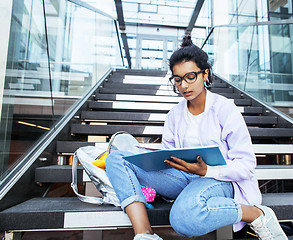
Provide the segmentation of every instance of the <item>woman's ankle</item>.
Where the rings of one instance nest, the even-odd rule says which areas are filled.
[[[249,206],[241,205],[242,209],[243,217],[242,216],[242,221],[246,221],[244,222],[250,223],[252,222],[260,216],[263,215],[263,211],[260,209],[254,206]]]
[[[155,233],[151,230],[153,229],[149,229],[145,230],[140,230],[134,231],[135,235],[140,234],[147,234],[152,235]]]

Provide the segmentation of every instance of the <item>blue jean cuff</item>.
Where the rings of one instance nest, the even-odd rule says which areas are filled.
[[[144,196],[134,195],[135,196],[131,196],[127,198],[121,202],[121,207],[123,210],[124,212],[125,207],[126,207],[130,204],[134,202],[141,202],[145,204],[146,204],[146,200]]]
[[[238,204],[237,209],[238,216],[237,217],[235,224],[240,222],[242,218],[243,212],[242,214],[242,209],[240,204]]]

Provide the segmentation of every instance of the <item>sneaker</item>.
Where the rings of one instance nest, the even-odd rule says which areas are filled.
[[[158,236],[158,235],[154,233],[153,235],[149,234],[136,234],[133,240],[164,240]]]
[[[257,207],[263,211],[264,215],[259,216],[259,217],[249,224],[261,240],[288,240],[287,236],[286,236],[281,227],[275,214],[272,209],[268,208],[270,207],[262,206],[259,205],[255,207]]]

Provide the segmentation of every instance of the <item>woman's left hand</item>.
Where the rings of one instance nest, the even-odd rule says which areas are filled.
[[[207,171],[207,166],[200,156],[197,156],[197,162],[193,163],[189,163],[183,160],[172,156],[171,159],[174,161],[166,160],[164,161],[167,165],[173,168],[184,171],[184,172],[196,174],[204,177]]]

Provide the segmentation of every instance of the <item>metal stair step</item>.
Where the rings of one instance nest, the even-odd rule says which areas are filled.
[[[132,93],[140,94],[151,95],[155,94],[158,90],[157,89],[145,88],[147,89],[137,88],[120,88],[116,86],[117,87],[109,88],[99,88],[99,92],[102,93],[117,93],[134,94]],[[234,92],[233,88],[212,88],[210,91],[214,93],[219,93],[217,94],[224,93],[232,93]],[[172,93],[173,91],[171,85],[169,89],[170,90],[160,90],[163,91],[169,91]]]
[[[44,183],[57,183],[61,182],[66,183],[70,183],[72,180],[72,165],[50,165],[52,166],[42,167],[36,168],[35,173],[35,182]],[[258,165],[256,169],[256,175],[259,180],[274,180],[278,179],[279,180],[284,179],[289,180],[287,179],[293,180],[293,165]],[[80,182],[91,181],[87,175],[82,166],[77,166],[77,177],[78,175],[77,181]]]
[[[117,70],[113,73],[116,75],[135,75],[152,76],[166,76],[167,72],[168,71],[152,70],[148,70],[130,69],[115,69]]]
[[[120,207],[116,207],[111,205],[98,205],[85,203],[74,197],[68,197],[64,198],[34,198],[15,206],[0,212],[0,231],[11,230],[23,230],[46,229],[58,229],[67,230],[91,228],[97,228],[104,229],[122,227],[131,227],[131,224],[126,214],[122,211]],[[150,221],[153,226],[160,225],[169,225],[169,212],[172,205],[158,200],[154,205],[155,209],[147,209]]]
[[[128,122],[133,123],[137,122],[150,123],[155,122],[163,124],[167,115],[166,113],[153,113],[131,112],[121,112],[101,111],[81,111],[81,120],[91,122],[91,121],[110,122]],[[273,116],[244,116],[244,119],[247,125],[253,126],[274,125],[278,124],[278,118]]]
[[[95,144],[94,142],[90,142],[74,141],[57,141],[56,146],[56,152],[59,153],[74,153],[78,148],[86,146],[95,146]]]
[[[138,75],[130,74],[117,74],[115,73],[107,79],[107,82],[111,83],[130,84],[144,84],[161,85],[165,85],[170,84],[169,77],[172,75],[148,75],[136,74]],[[223,84],[227,84],[226,82],[219,79],[215,78],[213,82],[213,86],[211,87],[216,87],[218,83]]]
[[[265,139],[278,138],[288,138],[292,139],[293,133],[293,128],[252,128],[248,127],[249,131],[252,137],[257,138]]]
[[[160,102],[173,103],[177,103],[184,99],[182,98],[184,97],[176,96],[164,96],[146,95],[136,95],[134,91],[132,95],[124,94],[99,94],[95,97],[100,100],[119,101],[130,101],[149,102]]]
[[[73,154],[79,147],[88,146],[98,146],[98,147],[106,149],[108,145],[108,142],[95,142],[97,143],[92,142],[70,141],[57,141],[56,146],[56,152],[59,154]],[[253,146],[255,154],[293,154],[293,145],[291,144],[253,144]],[[140,143],[140,144],[159,149],[162,148],[162,147],[161,143]]]
[[[97,135],[108,136],[113,134],[119,131],[125,131],[135,136],[161,136],[162,134],[163,126],[155,126],[133,125],[119,125],[115,124],[111,125],[100,125],[78,124],[71,124],[71,134],[92,135]],[[264,128],[248,127],[249,132],[253,140],[254,139],[261,139],[282,138],[292,138],[293,134],[293,129],[283,128]]]
[[[149,111],[165,113],[169,111],[176,104],[166,103],[159,103],[161,104],[155,103],[136,102],[114,101],[115,102],[107,101],[100,100],[98,101],[93,101],[89,102],[89,108],[91,109],[108,110],[128,110],[144,112]],[[253,107],[245,106],[243,107],[238,107],[241,113],[248,114],[262,114],[263,112],[263,108],[261,107]]]
[[[71,127],[71,133],[73,134],[90,135],[99,135],[106,136],[111,135],[119,131],[125,131],[135,136],[161,136],[162,134],[162,126],[155,126],[133,125],[116,125],[118,124],[112,125],[91,125],[85,124],[87,125],[77,124],[72,124]]]
[[[142,84],[136,83],[123,83],[123,81],[119,82],[112,81],[112,79],[109,79],[109,80],[103,83],[103,87],[106,88],[122,88],[141,89],[170,89],[171,86],[169,82],[165,82],[167,83],[164,85],[158,85],[148,84],[140,83]],[[213,88],[226,88],[230,86],[226,83],[222,82],[217,82],[213,83]]]
[[[79,147],[88,146],[98,146],[96,147],[107,149],[109,143],[107,142],[89,142],[71,141],[57,141],[56,146],[56,152],[59,154],[66,155],[70,154],[71,156]],[[142,145],[151,147],[156,148],[162,148],[161,143],[139,143]],[[293,147],[292,149],[292,154],[293,152]],[[88,143],[87,145],[85,144]]]
[[[78,198],[74,197],[68,198],[34,198],[0,212],[0,231],[17,230],[25,230],[58,229],[63,230],[86,229],[94,228],[103,229],[122,227],[130,227],[131,224],[126,214],[122,211],[120,207],[116,207],[109,205],[98,205],[81,202]],[[274,193],[272,194],[263,194],[263,204],[272,208],[276,213],[278,220],[284,220],[293,219],[293,207],[292,203],[293,193]],[[153,209],[148,209],[148,215],[152,226],[161,225],[169,225],[169,212],[172,205],[173,204],[164,202],[159,199],[153,203],[154,207]]]
[[[140,84],[157,86],[164,85],[170,85],[169,78],[168,76],[153,76],[135,75],[137,76],[131,75],[117,76],[113,75],[113,77],[109,78],[107,81],[107,82],[120,84]]]
[[[178,96],[164,96],[144,95],[137,95],[136,96],[135,91],[133,95],[121,94],[99,94],[95,97],[100,100],[117,101],[127,101],[146,102],[157,102],[162,103],[160,102],[171,103],[177,103],[183,100],[185,98]],[[234,99],[234,103],[237,105],[246,106],[250,106],[252,103],[251,99]]]
[[[144,89],[138,89],[118,88],[114,89],[110,88],[100,88],[96,94],[97,96],[99,93],[110,94],[125,94],[148,95],[167,96],[176,96],[171,88],[169,90]],[[219,92],[218,94],[226,97],[232,99],[241,98],[241,94],[240,93],[222,92],[221,93]]]

